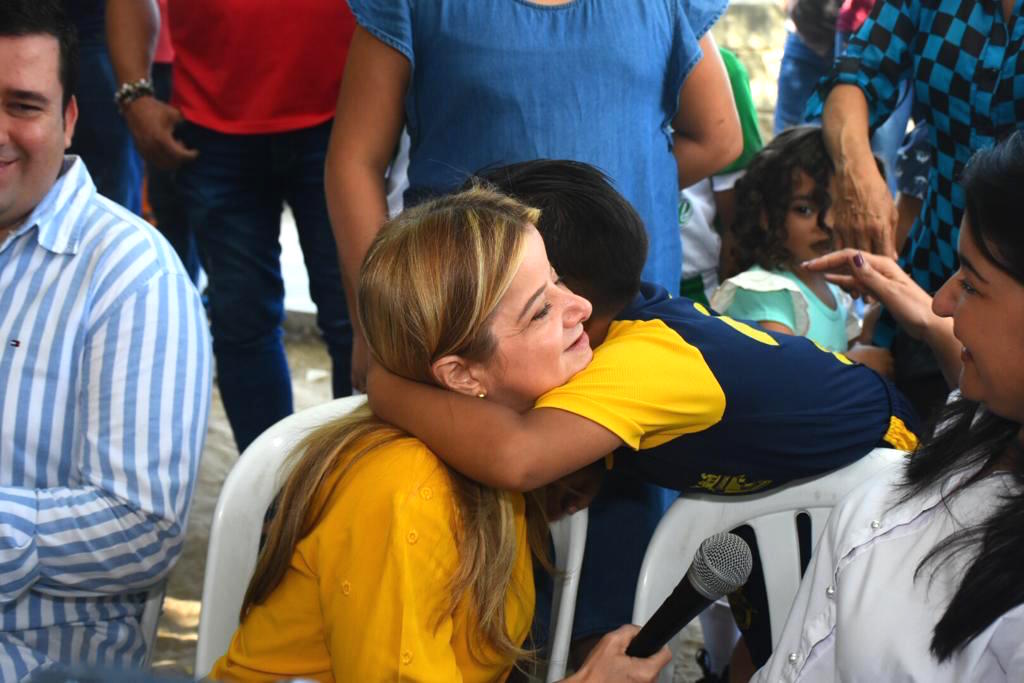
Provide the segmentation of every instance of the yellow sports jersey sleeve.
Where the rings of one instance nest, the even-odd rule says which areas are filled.
[[[566,384],[547,393],[536,402],[536,408],[557,408],[590,419],[614,433],[633,449],[640,450],[661,445],[679,436],[707,429],[721,420],[726,404],[725,394],[699,350],[660,320],[645,321],[617,321],[612,324],[605,342],[596,348],[592,362]]]

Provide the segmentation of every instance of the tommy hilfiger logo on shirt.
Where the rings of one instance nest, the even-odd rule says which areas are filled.
[[[9,342],[9,346],[16,348],[20,347],[21,343],[19,340],[15,339],[11,339]]]

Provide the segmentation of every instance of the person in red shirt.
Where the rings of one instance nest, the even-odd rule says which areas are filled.
[[[199,284],[200,263],[194,236],[185,213],[186,200],[181,194],[173,169],[160,168],[151,163],[146,163],[146,192],[149,205],[157,228],[172,245],[185,266],[189,276],[194,283]],[[163,102],[169,102],[172,90],[174,51],[171,41],[166,12],[168,0],[159,0],[161,24],[152,67],[152,83],[156,98]]]
[[[282,208],[286,202],[295,215],[318,322],[333,363],[333,395],[351,394],[350,373],[352,333],[324,196],[324,158],[354,20],[345,3],[338,0],[294,0],[288,3],[253,3],[249,0],[168,0],[168,23],[175,52],[173,93],[169,106],[151,96],[150,74],[159,21],[155,0],[108,0],[107,20],[111,57],[124,94],[119,94],[123,114],[144,158],[158,166],[175,169],[209,282],[208,297],[219,388],[240,451],[268,427],[292,412],[291,386],[280,326],[284,315],[279,236]]]

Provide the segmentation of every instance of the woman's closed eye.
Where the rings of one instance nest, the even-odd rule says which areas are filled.
[[[542,308],[531,318],[531,321],[538,321],[546,317],[550,311],[552,307],[550,302],[544,304]]]

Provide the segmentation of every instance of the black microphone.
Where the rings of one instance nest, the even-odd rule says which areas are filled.
[[[752,556],[749,547],[743,539],[733,533],[719,533],[703,541],[696,552],[692,563],[685,576],[633,639],[625,652],[629,656],[646,658],[656,653],[677,633],[709,605],[720,597],[736,590],[747,582],[752,566]]]

